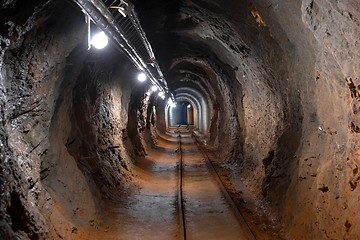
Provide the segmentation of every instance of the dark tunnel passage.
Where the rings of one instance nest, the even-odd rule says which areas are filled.
[[[144,66],[160,65],[167,86],[160,75],[155,83],[147,77],[138,77],[142,72],[119,46],[113,41],[102,49],[96,49],[93,41],[89,50],[88,38],[99,30],[73,0],[8,0],[0,2],[0,205],[0,239],[185,239],[178,226],[186,226],[188,239],[360,239],[359,199],[360,131],[360,3],[356,0],[341,1],[311,0],[268,1],[262,0],[224,1],[206,0],[133,0],[134,8],[157,59],[144,59]],[[126,11],[109,4],[109,11],[118,11],[125,16],[132,5],[127,1],[113,1],[126,5]],[[82,0],[88,3],[98,0]]]
[[[194,109],[190,103],[191,102],[183,101],[179,101],[174,103],[174,105],[169,107],[167,111],[168,111],[168,118],[169,126],[188,125],[194,125]]]

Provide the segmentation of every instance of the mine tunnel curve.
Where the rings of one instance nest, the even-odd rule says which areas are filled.
[[[99,30],[94,21],[84,21],[84,13],[74,1],[56,0],[8,0],[0,3],[0,18],[3,24],[0,30],[0,239],[120,239],[147,234],[146,239],[179,239],[176,206],[178,178],[178,142],[169,141],[168,130],[179,125],[192,128],[199,140],[199,145],[211,160],[226,189],[256,239],[358,239],[360,235],[359,206],[359,102],[359,31],[360,8],[357,0],[329,2],[325,0],[283,1],[233,1],[197,0],[175,1],[134,0],[135,11],[157,59],[147,58],[149,47],[143,44],[141,35],[132,39],[141,47],[137,55],[121,40],[101,49],[89,48],[87,37]],[[198,163],[203,174],[207,174],[195,153],[184,149],[185,213],[197,204],[189,186],[200,174],[191,175],[197,168],[191,163]],[[191,221],[187,226],[194,235],[205,231],[191,231],[200,221]],[[105,1],[112,12],[121,13],[122,9],[109,5],[114,1]],[[148,81],[136,81],[141,68]],[[106,34],[119,37],[115,28],[108,28]],[[167,100],[176,101],[180,114]],[[187,214],[195,219],[202,214]],[[131,228],[135,222],[144,227]],[[142,56],[140,60],[130,54]]]

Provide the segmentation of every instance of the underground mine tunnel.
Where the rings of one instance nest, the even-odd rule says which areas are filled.
[[[7,0],[0,3],[0,106],[0,239],[186,239],[311,239],[360,239],[359,171],[360,159],[359,139],[360,127],[360,4],[358,0],[338,1],[314,0],[290,1],[264,0],[223,1],[207,0],[136,0],[132,1],[64,0]],[[138,24],[143,31],[136,29],[137,38],[130,34],[127,39],[140,47],[136,50],[129,48],[125,40],[117,41],[117,28],[105,28],[101,23],[125,21],[135,11],[138,16],[119,28],[124,32]],[[110,43],[102,49],[97,49],[88,39],[101,30]],[[104,10],[85,12],[80,3]],[[112,22],[108,13],[120,15]],[[151,50],[155,55],[148,58],[142,57]],[[102,13],[98,19],[94,13]]]

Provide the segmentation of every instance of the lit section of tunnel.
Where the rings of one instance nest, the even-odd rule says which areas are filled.
[[[195,136],[225,180],[225,186],[257,239],[356,239],[360,236],[359,205],[359,135],[360,130],[359,77],[359,3],[354,0],[344,2],[320,0],[288,1],[223,1],[203,0],[177,1],[133,0],[139,19],[156,56],[156,62],[145,43],[137,54],[113,27],[91,23],[90,30],[103,30],[117,41],[102,50],[88,49],[89,21],[84,22],[84,13],[73,1],[47,0],[35,1],[9,0],[1,3],[0,62],[0,239],[96,239],[116,237],[127,232],[129,239],[141,230],[165,235],[156,226],[156,220],[169,220],[174,209],[175,191],[165,191],[165,186],[176,187],[177,148],[177,132],[169,133],[168,129],[176,130],[173,125],[191,125],[190,119],[172,120],[168,99],[191,106]],[[153,228],[131,229],[133,219],[123,221],[129,215],[120,215],[127,209]],[[106,1],[111,11],[126,15],[120,7],[111,5],[112,1]],[[149,169],[166,175],[156,183]],[[136,75],[146,72],[147,81],[139,82]],[[163,94],[151,90],[155,84]],[[111,220],[119,229],[110,228]],[[160,210],[154,208],[155,204],[162,204]],[[159,202],[157,196],[163,196],[165,200]],[[100,17],[98,23],[108,20]],[[168,229],[175,231],[175,224]]]
[[[165,109],[165,113],[166,125],[167,127],[171,126],[175,126],[179,123],[176,120],[174,121],[172,117],[176,118],[186,118],[186,121],[184,120],[181,122],[185,125],[192,125],[198,130],[199,134],[205,135],[209,132],[209,110],[208,105],[205,100],[201,93],[194,89],[187,87],[182,87],[175,90],[174,93],[176,106],[172,106],[168,104]],[[177,106],[179,101],[182,106]]]
[[[189,126],[194,127],[194,109],[191,104],[187,101],[183,101],[177,101],[174,105],[169,107],[168,112],[168,118],[167,116],[168,122],[168,126],[172,127],[177,126]],[[198,125],[196,121],[195,126],[195,127]]]

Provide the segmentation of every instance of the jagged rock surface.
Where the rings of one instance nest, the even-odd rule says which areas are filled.
[[[356,0],[330,2],[325,0],[285,1],[235,1],[189,0],[181,2],[136,0],[135,6],[172,90],[187,87],[201,94],[207,104],[209,128],[203,137],[219,160],[220,166],[228,169],[243,185],[243,194],[238,194],[250,226],[259,239],[355,239],[360,237],[359,218],[359,144],[358,135],[360,131],[359,105],[360,93],[359,37],[360,6]],[[136,157],[145,155],[156,139],[156,133],[165,130],[165,104],[147,93],[146,87],[133,82],[135,68],[122,56],[111,48],[102,52],[86,51],[86,28],[81,12],[64,1],[7,1],[1,2],[0,17],[3,23],[0,33],[0,235],[3,239],[42,239],[71,238],[72,234],[82,233],[81,226],[88,223],[94,226],[101,224],[101,213],[106,201],[116,199],[115,190],[126,191],[136,182],[132,169]],[[233,183],[234,192],[239,186]]]

